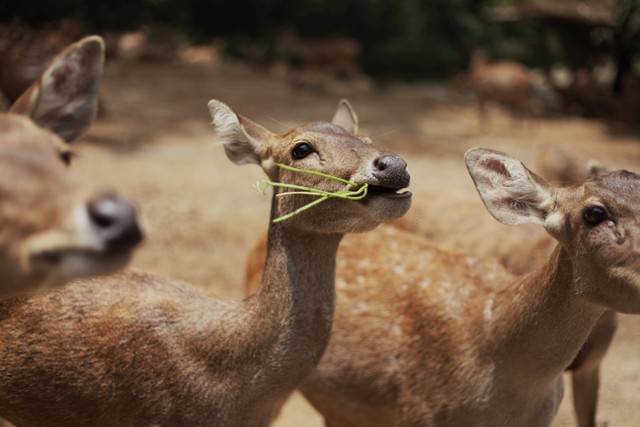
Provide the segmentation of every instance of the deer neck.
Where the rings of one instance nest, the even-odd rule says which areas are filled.
[[[545,386],[545,380],[554,381],[571,362],[585,341],[593,326],[605,309],[588,302],[577,294],[574,285],[576,279],[570,256],[559,244],[547,264],[526,276],[514,286],[507,286],[497,297],[496,305],[503,308],[494,325],[501,324],[501,329],[506,333],[501,333],[496,343],[495,354],[501,355],[500,362],[510,374],[521,378],[530,385],[539,380]]]
[[[282,223],[271,223],[268,234],[267,255],[261,289],[255,296],[247,301],[250,307],[249,314],[251,318],[249,322],[255,324],[255,330],[260,332],[254,339],[270,343],[264,346],[266,358],[273,358],[279,369],[286,369],[293,379],[298,371],[304,376],[319,361],[329,341],[335,303],[335,275],[336,255],[342,234],[306,233],[299,230],[294,230]],[[277,217],[277,204],[274,200],[271,218]],[[290,361],[293,366],[285,366],[282,361]]]

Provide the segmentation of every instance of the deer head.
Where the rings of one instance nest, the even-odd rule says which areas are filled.
[[[466,153],[465,161],[482,199],[489,212],[499,221],[506,224],[536,223],[543,224],[548,233],[558,241],[570,256],[574,271],[580,271],[580,276],[574,285],[576,294],[593,303],[626,313],[640,313],[640,218],[637,212],[637,207],[640,200],[640,176],[634,173],[623,171],[596,174],[580,186],[561,188],[551,186],[524,166],[519,160],[502,153],[484,149],[473,149]]]
[[[323,233],[366,232],[382,222],[395,219],[403,215],[410,207],[411,193],[398,191],[408,186],[410,179],[405,161],[396,155],[373,147],[367,138],[357,136],[358,119],[350,104],[345,100],[341,100],[331,123],[317,122],[298,127],[282,135],[274,134],[260,125],[234,112],[223,103],[212,99],[208,105],[228,158],[237,164],[254,163],[260,165],[269,178],[273,181],[309,187],[328,192],[333,192],[350,190],[352,186],[316,175],[296,172],[278,167],[279,164],[330,175],[359,184],[368,184],[368,195],[360,201],[350,201],[330,199],[286,221],[287,226]],[[313,200],[309,195],[300,194],[286,197],[277,197],[274,209],[281,213],[292,212]],[[282,193],[282,189],[276,189],[276,193]]]
[[[0,176],[0,297],[59,284],[76,277],[108,273],[124,266],[142,237],[134,206],[111,191],[89,193],[81,189],[64,165],[70,160],[68,142],[75,140],[87,129],[95,114],[97,102],[97,88],[104,57],[104,47],[101,39],[93,35],[70,46],[52,60],[38,80],[17,100],[8,113],[0,115]]]

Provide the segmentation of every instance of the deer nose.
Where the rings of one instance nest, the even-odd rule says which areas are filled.
[[[88,203],[87,207],[90,220],[102,239],[108,251],[112,251],[130,248],[142,241],[143,235],[138,222],[136,210],[134,206],[128,201],[110,192],[104,192],[93,197]]]
[[[408,186],[410,181],[410,176],[407,168],[407,164],[405,160],[398,156],[390,153],[385,153],[373,160],[373,175],[378,181],[378,185],[396,188],[403,188]]]

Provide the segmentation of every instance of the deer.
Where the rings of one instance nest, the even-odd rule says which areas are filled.
[[[562,397],[562,372],[568,367],[573,370],[576,412],[580,427],[594,425],[598,375],[597,368],[613,334],[606,316],[613,311],[640,312],[635,264],[636,221],[632,214],[638,193],[639,176],[628,172],[598,172],[580,186],[552,187],[511,156],[490,150],[474,149],[464,157],[486,207],[495,218],[506,224],[543,224],[548,234],[558,242],[545,263],[526,275],[516,275],[493,257],[485,258],[456,251],[390,224],[357,239],[347,236],[340,247],[336,273],[337,305],[331,341],[320,363],[298,389],[325,418],[327,427],[366,426],[516,425],[541,426],[550,424]],[[250,282],[261,265],[260,244],[249,257],[246,276]],[[376,249],[376,241],[394,242],[384,252]]]
[[[134,205],[111,190],[87,190],[82,188],[66,167],[73,154],[69,144],[81,136],[89,126],[96,113],[98,84],[104,61],[104,49],[102,41],[98,36],[91,36],[71,45],[54,57],[36,81],[17,99],[8,112],[0,113],[0,273],[0,300],[59,286],[75,278],[108,274],[125,266],[143,237]]]
[[[411,193],[405,190],[410,180],[406,162],[395,154],[375,147],[368,138],[357,136],[358,119],[349,101],[341,100],[331,122],[313,122],[277,135],[232,110],[219,100],[211,100],[208,105],[218,137],[233,164],[258,164],[272,183],[304,186],[331,193],[349,191],[354,187],[367,184],[367,195],[359,200],[330,198],[310,209],[300,210],[316,199],[305,192],[285,195],[289,189],[275,185],[272,198],[266,266],[261,291],[254,296],[240,300],[221,300],[185,283],[130,271],[103,278],[78,280],[46,294],[0,302],[0,416],[19,426],[109,426],[118,425],[267,426],[274,410],[299,384],[321,357],[329,340],[334,308],[335,256],[344,233],[362,233],[404,214],[410,207]],[[328,179],[321,172],[342,180]]]
[[[463,195],[450,192],[432,191],[420,195],[427,203],[414,203],[409,213],[393,223],[396,227],[421,235],[442,246],[482,257],[497,257],[499,262],[515,275],[522,275],[543,264],[553,252],[556,244],[554,239],[534,224],[524,224],[514,229],[505,227],[481,211],[483,206]],[[601,364],[612,342],[617,326],[616,312],[608,309],[597,322],[577,355],[567,369],[571,375],[574,412],[578,427],[595,427]],[[588,161],[586,168],[570,167],[569,159],[561,159],[557,169],[543,162],[537,166],[547,171],[542,176],[552,178],[566,186],[608,172],[596,162]],[[250,286],[249,292],[256,288],[255,267],[247,267],[247,282]],[[529,250],[524,252],[520,249],[526,244]],[[442,210],[448,212],[445,219],[441,214]],[[434,211],[433,206],[440,207]]]
[[[516,228],[505,227],[487,214],[481,201],[469,200],[467,193],[446,192],[430,190],[414,194],[415,199],[409,212],[397,220],[389,223],[394,227],[419,235],[442,247],[484,258],[489,257],[496,258],[507,270],[516,275],[523,275],[544,264],[555,248],[557,242],[535,224],[524,224]],[[613,339],[617,325],[616,311],[607,310],[595,325],[581,349],[567,369],[571,374],[574,409],[579,427],[595,427],[601,364]],[[553,150],[538,161],[538,169],[544,170],[544,177],[564,185],[572,185],[608,172],[599,163],[591,160],[584,167],[580,167],[570,154],[561,150]],[[251,295],[259,290],[266,252],[266,233],[257,241],[248,257],[245,272],[245,295]],[[337,272],[337,282],[348,283],[348,277],[342,277],[343,270],[339,268]],[[339,258],[358,255],[339,251]],[[530,249],[524,253],[520,250],[524,244]]]
[[[469,82],[475,94],[477,101],[480,124],[486,123],[486,104],[491,101],[496,102],[510,109],[512,114],[524,117],[530,117],[534,111],[531,102],[533,87],[533,80],[530,72],[525,66],[513,61],[501,61],[489,62],[483,49],[478,49],[472,55],[469,66],[470,77]]]
[[[298,68],[290,71],[289,80],[294,86],[303,86],[321,89],[326,89],[333,80],[354,80],[362,77],[358,63],[361,47],[358,41],[349,37],[341,36],[333,36],[304,39],[299,36],[295,30],[288,28],[283,31],[277,40],[277,47],[283,55],[290,57],[300,63]]]

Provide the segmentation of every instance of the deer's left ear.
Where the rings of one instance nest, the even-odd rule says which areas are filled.
[[[89,36],[71,45],[51,60],[37,81],[31,85],[11,107],[10,112],[28,116],[41,127],[48,129],[59,135],[66,142],[72,142],[85,132],[93,120],[97,111],[99,78],[102,72],[104,60],[104,44],[100,36]]]
[[[481,197],[488,211],[499,221],[508,225],[515,225],[527,223],[544,224],[553,202],[553,189],[546,182],[529,170],[518,160],[506,154],[491,150],[479,148],[468,150],[464,157],[468,170]]]
[[[358,119],[351,104],[346,99],[342,99],[338,104],[338,106],[332,120],[332,123],[341,127],[351,134],[356,135],[358,131]]]

